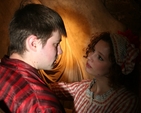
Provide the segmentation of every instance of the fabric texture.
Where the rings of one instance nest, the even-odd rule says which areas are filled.
[[[98,99],[93,99],[91,102],[91,99],[90,94],[88,97],[86,92],[90,85],[91,81],[89,80],[84,80],[81,82],[67,83],[61,82],[51,83],[50,85],[52,89],[60,99],[65,99],[69,100],[74,98],[74,106],[73,113],[138,113],[138,103],[137,99],[134,94],[133,94],[129,92],[124,88],[118,89],[120,90],[113,91],[103,100],[98,101]]]
[[[129,43],[130,42],[126,39],[127,38],[121,35],[117,34],[112,33],[114,34],[109,35],[111,36],[111,39],[113,44],[114,54],[116,59],[116,63],[121,66],[122,72],[122,73],[126,75],[132,72],[134,68],[136,59],[139,53],[139,49],[135,48],[135,46],[134,45]]]
[[[1,59],[0,68],[0,100],[4,100],[9,109],[12,113],[63,113],[65,112],[62,106],[54,94],[45,84],[40,78],[40,77],[37,70],[24,62],[14,59],[9,59],[6,55],[5,57]]]

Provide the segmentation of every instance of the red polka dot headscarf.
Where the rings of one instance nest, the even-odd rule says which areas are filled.
[[[114,53],[116,61],[116,62],[120,67],[121,65],[122,72],[125,76],[126,75],[132,72],[134,68],[135,64],[135,60],[139,53],[139,49],[135,48],[135,46],[128,41],[127,37],[123,36],[120,34],[114,34],[114,33],[110,35],[113,45]]]

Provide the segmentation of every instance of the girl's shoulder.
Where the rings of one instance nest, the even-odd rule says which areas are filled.
[[[124,87],[120,88],[119,89],[115,91],[115,98],[121,98],[122,101],[137,100],[137,95],[134,93],[128,90]]]

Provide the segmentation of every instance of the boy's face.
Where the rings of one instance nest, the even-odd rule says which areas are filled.
[[[39,57],[38,62],[38,69],[48,70],[52,69],[57,58],[59,54],[62,54],[62,50],[60,45],[61,39],[61,35],[59,31],[58,30],[53,32],[51,37],[49,38],[43,48],[41,43],[40,47],[38,47],[38,59]]]

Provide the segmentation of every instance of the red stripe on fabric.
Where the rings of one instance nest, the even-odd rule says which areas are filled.
[[[113,111],[114,111],[116,107],[123,103],[127,98],[128,100],[129,95],[128,97],[129,93],[130,92],[120,92],[121,94],[117,97],[119,98],[116,98],[114,102],[113,102],[110,110]],[[110,112],[109,109],[108,111]]]
[[[31,109],[35,103],[33,102],[33,98],[34,94],[33,93],[28,96],[29,97],[24,98],[24,102],[23,100],[22,102],[18,108],[17,111],[17,113],[21,113],[22,111],[22,113],[30,111],[28,110]]]
[[[18,91],[13,97],[13,101],[10,107],[10,109],[15,109],[15,105],[17,105],[17,107],[21,105],[20,104],[24,101],[25,101],[26,97],[27,99],[30,94],[29,91],[28,87],[29,88],[28,84],[27,86],[26,84],[21,90],[21,86]],[[27,96],[27,92],[28,90],[28,94]],[[22,79],[21,78],[21,80],[22,80]],[[20,84],[20,81],[19,82]],[[17,104],[17,102],[18,102],[18,103]]]

